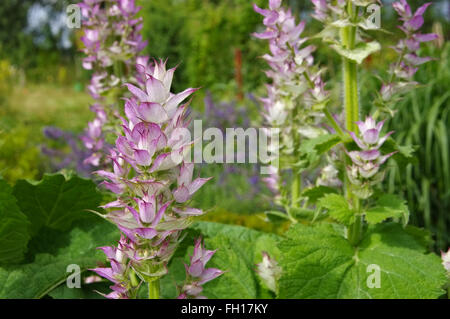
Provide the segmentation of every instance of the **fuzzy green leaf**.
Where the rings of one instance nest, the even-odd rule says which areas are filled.
[[[44,252],[36,254],[32,262],[21,265],[0,268],[0,298],[41,298],[65,282],[67,276],[71,274],[67,272],[67,266],[73,264],[79,265],[82,271],[96,266],[98,261],[106,259],[103,254],[95,248],[101,246],[114,244],[118,239],[119,232],[115,226],[105,221],[96,219],[96,222],[91,221],[87,223],[80,224],[69,232],[60,232],[59,236],[53,238],[54,242],[55,248],[47,247],[50,252]],[[67,245],[62,246],[60,245],[68,241]]]
[[[364,60],[370,55],[380,50],[381,48],[380,44],[376,41],[372,41],[367,43],[363,42],[357,44],[355,48],[352,50],[347,49],[337,44],[331,45],[332,48],[340,55],[346,58],[359,64]]]
[[[427,254],[422,242],[405,232],[401,226],[395,223],[386,223],[370,227],[358,247],[353,247],[340,233],[334,225],[322,223],[313,227],[295,224],[287,234],[288,238],[280,243],[282,257],[280,262],[283,272],[279,285],[279,298],[346,298],[350,299],[359,298],[369,299],[376,298],[438,298],[444,294],[443,286],[446,281],[446,276],[439,257],[433,254]],[[380,272],[380,287],[369,288],[372,272],[369,265],[378,265]]]
[[[401,199],[394,195],[390,194],[387,194],[380,197],[377,201],[377,206],[366,211],[365,213],[366,219],[369,224],[375,224],[380,223],[384,221],[389,218],[402,218],[405,227],[409,220],[409,210],[404,200]]]
[[[300,155],[300,161],[297,162],[296,166],[299,168],[306,168],[312,165],[320,159],[320,155],[324,154],[337,145],[341,142],[341,138],[335,134],[325,134],[313,139],[309,139],[303,142],[300,147],[299,151]]]
[[[38,233],[39,229],[43,226],[58,230],[68,230],[73,221],[90,215],[85,209],[97,210],[101,200],[101,195],[97,192],[95,184],[90,180],[74,176],[67,179],[61,174],[54,175],[45,175],[42,181],[32,183],[24,180],[19,180],[15,186],[13,192],[23,213],[28,217],[31,223],[31,229],[32,235]]]
[[[405,166],[409,163],[417,163],[417,159],[414,155],[415,147],[408,145],[402,146],[398,145],[396,141],[392,138],[388,138],[381,148],[382,154],[386,154],[394,152],[398,152],[391,157],[396,161],[399,166]]]
[[[325,186],[317,186],[315,187],[311,187],[306,189],[302,191],[302,197],[307,197],[309,203],[316,203],[319,199],[328,194],[337,193],[337,189]]]
[[[23,259],[30,237],[28,229],[29,225],[29,222],[27,218],[19,209],[16,198],[12,194],[12,188],[2,179],[0,179],[0,260],[0,264],[13,263],[18,263]]]
[[[347,201],[342,195],[334,194],[327,194],[321,198],[318,203],[320,206],[327,209],[330,216],[337,221],[346,225],[349,225],[353,223],[355,218],[353,210],[349,206]]]

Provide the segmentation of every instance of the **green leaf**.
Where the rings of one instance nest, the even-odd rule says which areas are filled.
[[[160,282],[161,298],[166,299],[174,299],[178,296],[177,285],[182,286],[186,276],[184,264],[189,264],[189,250],[184,250],[184,254],[183,257],[178,256],[174,256],[171,260],[169,264],[169,270],[168,274],[162,277]],[[144,289],[144,298],[148,298],[148,289]],[[185,241],[189,240],[186,237]],[[178,252],[179,247],[176,252]],[[206,265],[209,266],[209,263]],[[193,238],[191,241],[193,242]]]
[[[340,55],[346,58],[359,64],[370,55],[380,50],[381,48],[380,44],[376,41],[372,41],[367,43],[363,42],[358,43],[354,49],[352,50],[347,49],[337,44],[331,45],[332,48]]]
[[[409,163],[417,163],[417,159],[414,155],[415,147],[410,145],[402,146],[398,145],[396,141],[392,138],[388,138],[382,146],[380,150],[384,154],[392,153],[393,152],[398,152],[391,157],[396,161],[399,166],[405,166]]]
[[[109,287],[112,283],[104,281],[106,282],[93,283],[91,284],[84,284],[82,283],[80,288],[68,288],[65,283],[52,290],[48,295],[54,299],[106,299],[102,295],[97,292],[108,294],[111,290]]]
[[[288,214],[284,212],[271,210],[272,211],[266,211],[264,212],[268,217],[269,218],[277,220],[289,220],[289,218]]]
[[[369,224],[375,224],[380,223],[384,221],[389,218],[402,218],[405,227],[409,220],[409,210],[407,206],[405,201],[392,194],[386,194],[377,199],[377,206],[366,211],[365,213],[366,219]]]
[[[58,230],[68,230],[73,221],[90,215],[85,209],[97,210],[101,202],[101,195],[97,192],[95,184],[90,180],[74,176],[67,179],[60,173],[55,175],[45,175],[42,181],[32,183],[24,180],[19,180],[15,186],[13,192],[23,213],[28,217],[31,223],[31,229],[32,235],[38,233],[39,229],[44,226]]]
[[[297,162],[296,166],[300,168],[306,168],[312,165],[319,160],[321,155],[327,152],[335,146],[341,142],[341,138],[336,134],[325,134],[313,139],[309,139],[303,142],[300,147],[299,151],[300,155],[300,161]]]
[[[339,37],[340,28],[332,25],[328,24],[317,34],[312,37],[315,39],[322,39],[324,42],[329,43],[337,43],[337,40]]]
[[[315,215],[315,211],[310,209],[305,208],[289,207],[288,209],[290,214],[297,220],[300,221],[311,221],[313,220]]]
[[[320,206],[327,209],[330,216],[337,221],[346,225],[353,224],[355,219],[355,215],[353,211],[349,206],[347,201],[342,195],[334,194],[327,194],[320,199],[318,203]]]
[[[220,235],[206,241],[207,246],[218,250],[208,266],[218,268],[227,272],[205,286],[204,294],[210,298],[250,299],[257,298],[257,285],[258,283],[249,259],[253,257],[252,249],[248,245],[242,246],[243,242],[234,240],[223,235]]]
[[[376,298],[438,298],[444,294],[443,286],[446,281],[446,274],[439,257],[434,254],[425,254],[426,250],[422,243],[412,236],[405,232],[401,226],[395,223],[386,223],[370,227],[358,247],[353,247],[338,231],[332,224],[321,223],[313,227],[299,224],[294,225],[288,233],[288,238],[279,244],[282,257],[280,263],[283,269],[282,276],[279,283],[279,298],[346,298],[350,299],[359,298],[369,299]],[[368,266],[377,265],[380,271],[380,287],[369,288],[370,277],[373,273]]]
[[[317,187],[312,187],[305,189],[302,193],[302,197],[306,197],[308,198],[308,202],[312,204],[316,203],[319,199],[328,194],[337,193],[337,189],[325,186],[315,186]]]
[[[104,261],[106,256],[95,248],[101,246],[115,244],[119,238],[119,233],[116,227],[108,222],[96,218],[96,222],[81,222],[69,232],[60,232],[60,236],[54,237],[54,243],[57,249],[48,248],[52,253],[44,252],[36,254],[33,261],[27,264],[0,268],[0,298],[42,298],[54,289],[64,283],[66,279],[71,273],[67,273],[67,266],[73,264],[79,265],[82,271],[96,267],[98,261]],[[60,246],[59,242],[68,242],[67,246]]]
[[[18,263],[23,259],[30,236],[28,231],[29,223],[28,219],[19,209],[16,198],[12,194],[12,188],[2,179],[0,179],[0,264],[13,263]]]

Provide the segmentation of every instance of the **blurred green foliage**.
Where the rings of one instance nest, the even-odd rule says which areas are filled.
[[[262,71],[265,67],[265,62],[259,58],[265,51],[265,43],[252,38],[250,34],[258,29],[261,24],[261,18],[253,12],[252,1],[244,0],[187,0],[183,1],[171,0],[155,0],[153,1],[142,1],[144,22],[143,34],[150,42],[146,52],[151,56],[163,58],[168,57],[171,65],[182,63],[177,73],[176,91],[188,86],[195,87],[205,87],[213,91],[216,96],[218,92],[231,95],[236,88],[234,81],[235,73],[235,58],[236,50],[240,50],[242,57],[242,73],[244,77],[244,91],[251,92],[265,81]],[[261,6],[265,5],[265,0],[254,1]]]
[[[8,132],[0,131],[0,175],[9,181],[15,181],[22,178],[35,178],[43,164],[40,155],[40,151],[34,143],[33,132],[25,126],[21,125]]]
[[[19,179],[24,178],[39,179],[48,167],[48,161],[41,154],[40,147],[46,141],[42,132],[44,126],[57,126],[63,129],[79,132],[83,130],[88,120],[93,116],[88,107],[91,100],[87,94],[78,92],[69,87],[44,84],[45,85],[28,86],[24,88],[11,86],[8,93],[0,104],[0,174],[9,182],[13,183]]]
[[[422,88],[411,92],[403,102],[399,103],[395,117],[389,124],[389,129],[395,130],[395,139],[401,145],[416,145],[416,154],[419,163],[409,164],[405,167],[399,166],[393,166],[386,180],[389,192],[394,193],[403,193],[409,204],[411,213],[411,220],[413,224],[423,226],[436,235],[436,248],[444,250],[450,245],[450,98],[449,84],[450,80],[450,45],[448,41],[442,51],[430,46],[424,54],[436,57],[437,61],[423,65],[416,77],[417,82],[425,84]]]
[[[72,41],[71,47],[65,47],[61,46],[62,29],[57,33],[52,32],[50,22],[58,21],[60,13],[64,11],[67,4],[79,2],[76,0],[60,1],[38,0],[2,0],[0,7],[0,59],[7,59],[14,66],[23,72],[27,81],[35,83],[48,82],[63,84],[70,84],[81,81],[86,82],[89,78],[88,72],[84,72],[80,63],[81,54],[78,50],[75,39],[76,33],[71,33]],[[34,6],[39,6],[48,10],[48,16],[41,28],[34,30],[29,29],[30,10]]]

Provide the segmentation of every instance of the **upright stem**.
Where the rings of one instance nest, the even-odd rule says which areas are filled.
[[[357,64],[355,62],[343,57],[344,89],[346,124],[346,130],[355,132],[358,129],[356,123],[359,119],[359,102],[358,93],[357,70]],[[360,212],[359,198],[355,196],[352,192],[350,183],[346,179],[345,184],[345,192],[347,200],[351,203],[355,211],[355,223],[348,228],[348,240],[353,244],[357,244],[361,236],[363,221]],[[349,26],[341,29],[341,40],[346,49],[351,50],[355,48],[356,38],[356,27],[352,26]],[[347,0],[347,12],[351,19],[355,19],[358,13],[354,8],[351,0]]]
[[[148,293],[149,299],[159,299],[160,293],[160,280],[158,279],[151,281],[148,284],[148,289],[149,295]]]
[[[349,226],[348,231],[348,238],[349,242],[353,245],[357,245],[360,241],[363,230],[363,217],[360,213],[359,200],[356,196],[352,195],[353,199],[353,204],[357,206],[355,207],[354,208],[356,213],[355,216],[355,222],[351,225]]]
[[[291,199],[292,201],[291,206],[295,208],[298,208],[298,201],[300,197],[301,191],[301,173],[298,173],[296,174],[294,169],[293,180],[291,186]]]
[[[344,91],[345,103],[346,125],[346,129],[350,131],[356,131],[356,123],[359,119],[359,101],[358,94],[357,71],[357,63],[346,58],[343,58],[344,76]],[[342,44],[349,50],[355,49],[356,35],[356,27],[352,26],[348,26],[341,30],[341,36]],[[357,15],[357,11],[353,9],[353,5],[351,0],[349,0],[347,8],[348,15],[353,18]]]
[[[294,167],[292,170],[293,175],[293,179],[291,185],[291,207],[298,208],[298,202],[300,198],[302,189],[301,172],[296,171]],[[301,138],[298,132],[294,131],[293,133],[294,145],[295,146],[294,153],[294,158],[299,158],[299,149],[301,141]],[[292,126],[295,127],[295,121],[297,117],[298,113],[298,109],[294,109],[293,112],[291,122],[292,120]]]
[[[356,123],[359,119],[358,91],[357,78],[357,66],[355,62],[349,60],[344,58],[344,75],[345,97],[345,103],[346,125],[346,129],[350,131],[356,131]]]

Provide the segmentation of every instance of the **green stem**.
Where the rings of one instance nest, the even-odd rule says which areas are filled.
[[[136,274],[132,268],[129,275],[131,283],[133,287],[137,287],[139,284],[139,282],[137,278]]]
[[[356,131],[356,123],[359,119],[359,101],[358,94],[357,71],[357,63],[343,57],[344,77],[344,93],[345,103],[346,125],[346,129],[350,131]],[[352,26],[349,26],[341,29],[341,36],[342,44],[349,50],[355,49],[356,35],[356,27]],[[348,1],[347,10],[348,15],[353,18],[357,15],[357,11],[353,9],[352,1]]]
[[[358,128],[356,123],[359,119],[359,103],[358,90],[357,67],[357,63],[343,57],[344,87],[345,109],[346,118],[345,120],[346,130],[355,132]],[[355,211],[355,223],[348,228],[348,238],[351,243],[354,244],[358,243],[361,237],[362,232],[363,220],[360,210],[359,198],[352,194],[351,185],[347,179],[345,182],[345,194],[348,201],[353,207]],[[343,45],[349,50],[354,49],[356,41],[356,27],[352,26],[349,26],[341,29],[341,40]],[[358,13],[354,8],[351,0],[347,1],[347,14],[354,20]],[[346,159],[348,165],[350,159]]]
[[[295,169],[294,171],[293,182],[292,181],[291,190],[291,199],[292,201],[291,206],[295,208],[298,208],[298,201],[300,197],[301,193],[301,173],[295,173]]]
[[[345,103],[346,125],[346,129],[349,131],[356,131],[357,127],[356,123],[359,119],[359,110],[358,95],[357,72],[357,68],[356,63],[347,59],[344,59],[344,71]]]
[[[363,231],[363,215],[361,214],[359,206],[354,208],[356,212],[355,217],[355,222],[351,225],[349,226],[348,231],[348,239],[351,244],[355,246],[358,244],[361,239],[361,238]],[[355,197],[353,198],[356,199],[356,204],[360,205],[359,204],[359,199]]]
[[[149,291],[148,298],[151,299],[159,299],[160,297],[160,282],[159,278],[148,283],[148,293]]]

